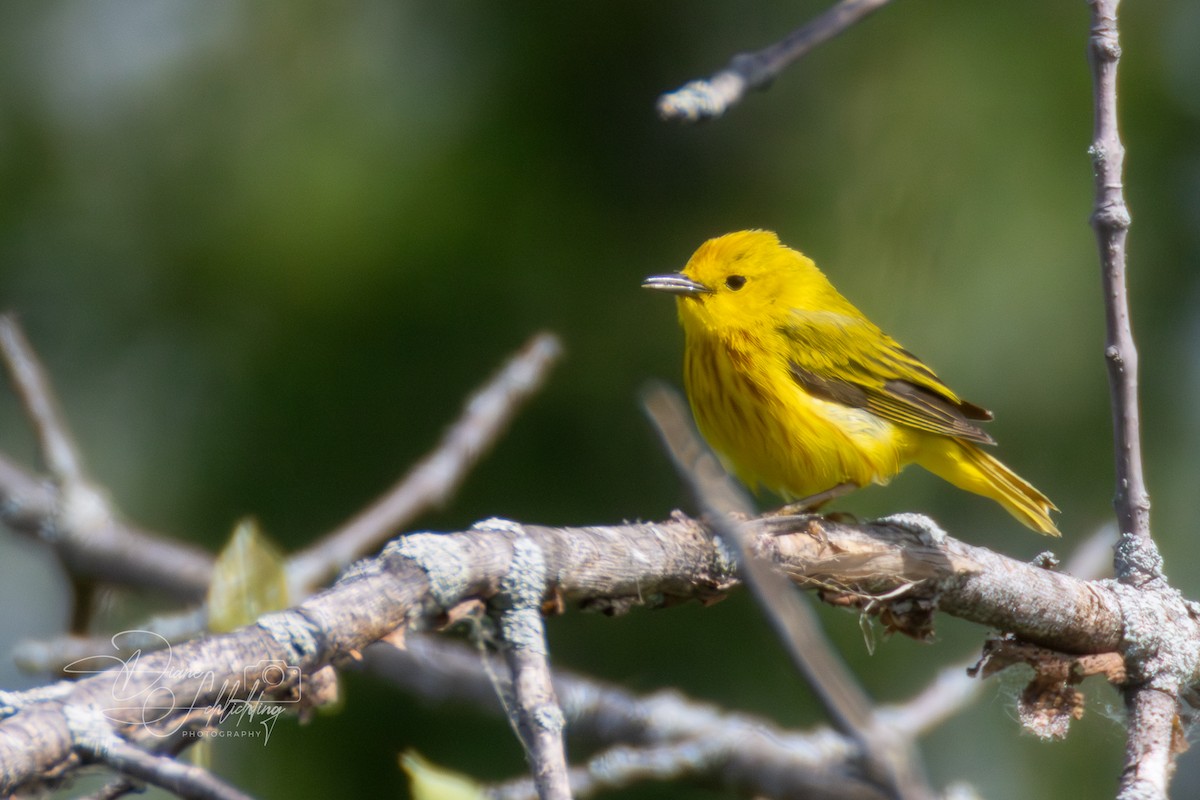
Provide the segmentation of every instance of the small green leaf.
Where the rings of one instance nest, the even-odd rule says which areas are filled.
[[[434,765],[411,749],[400,755],[400,764],[409,777],[412,800],[484,800],[486,796],[481,785],[469,777]]]
[[[290,606],[284,556],[265,536],[253,519],[243,519],[236,527],[230,541],[217,557],[208,593],[209,629],[214,632],[227,632],[251,623],[265,613]]]

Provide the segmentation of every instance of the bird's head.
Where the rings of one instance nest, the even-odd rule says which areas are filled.
[[[641,286],[676,295],[681,322],[689,329],[696,325],[711,331],[753,328],[775,320],[784,321],[793,310],[807,308],[823,294],[828,282],[810,259],[781,243],[774,232],[749,229],[708,240],[696,251],[681,272],[648,277]]]

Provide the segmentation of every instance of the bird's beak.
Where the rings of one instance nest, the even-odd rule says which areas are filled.
[[[689,278],[681,273],[673,273],[662,275],[656,275],[646,278],[641,285],[643,287],[681,296],[696,296],[711,293],[710,289],[703,284]]]

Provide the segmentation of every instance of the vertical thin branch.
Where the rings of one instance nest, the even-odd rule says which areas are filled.
[[[709,452],[704,449],[688,423],[682,400],[673,392],[659,385],[644,393],[644,403],[681,475],[688,481],[714,531],[736,555],[746,583],[779,636],[792,661],[822,703],[835,728],[859,745],[863,764],[869,777],[893,797],[911,800],[932,795],[907,743],[881,730],[876,721],[871,701],[824,635],[816,615],[785,576],[752,550],[736,516],[748,517],[752,506]]]
[[[1093,161],[1096,190],[1095,207],[1091,219],[1097,238],[1102,271],[1106,317],[1106,357],[1112,402],[1116,472],[1114,505],[1122,537],[1115,570],[1120,581],[1141,583],[1162,577],[1161,563],[1150,536],[1149,516],[1150,502],[1143,476],[1138,395],[1138,354],[1132,334],[1126,280],[1126,239],[1131,220],[1124,198],[1122,178],[1125,151],[1119,135],[1117,105],[1117,67],[1121,52],[1118,35],[1117,16],[1118,0],[1091,0],[1091,29],[1088,52],[1093,74],[1094,104],[1094,138],[1089,151]]]
[[[1140,587],[1165,584],[1161,558],[1151,537],[1149,519],[1150,502],[1143,475],[1138,397],[1138,355],[1131,328],[1126,280],[1126,239],[1131,220],[1124,198],[1122,180],[1124,149],[1118,130],[1117,95],[1117,66],[1121,54],[1117,17],[1118,0],[1090,0],[1091,21],[1088,53],[1093,73],[1094,103],[1094,139],[1090,149],[1095,172],[1096,202],[1092,222],[1097,238],[1102,269],[1106,317],[1106,356],[1113,410],[1116,469],[1115,509],[1120,530],[1114,565],[1118,581]],[[1165,798],[1178,749],[1178,685],[1165,681],[1170,690],[1145,680],[1126,688],[1125,697],[1129,715],[1125,763],[1118,798]]]
[[[705,521],[736,555],[745,580],[801,673],[810,683],[834,725],[840,732],[853,738],[862,738],[871,721],[871,701],[837,657],[821,633],[815,616],[803,603],[788,579],[754,556],[740,528],[732,518],[732,514],[746,514],[749,505],[729,478],[691,432],[680,398],[664,386],[653,386],[645,393],[644,403],[681,475],[687,480],[705,515]]]
[[[499,628],[511,674],[514,725],[525,748],[538,796],[542,800],[571,800],[571,788],[566,760],[564,738],[565,719],[553,687],[541,607],[542,599],[546,591],[546,565],[540,546],[522,533],[521,537],[514,540],[512,561],[494,604],[506,604],[499,616]]]
[[[1118,800],[1167,800],[1169,783],[1174,772],[1176,757],[1187,746],[1183,730],[1178,721],[1179,700],[1173,693],[1150,687],[1141,687],[1126,692],[1128,730],[1125,765],[1121,775]]]

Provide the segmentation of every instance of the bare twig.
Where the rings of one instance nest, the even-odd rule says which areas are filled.
[[[725,711],[670,690],[644,696],[560,668],[554,670],[554,686],[574,732],[612,748],[570,772],[573,791],[580,797],[603,788],[623,788],[638,782],[682,779],[699,783],[717,783],[743,793],[771,797],[881,798],[882,791],[865,782],[854,766],[859,748],[825,726],[802,732],[781,729],[765,718]],[[493,713],[501,713],[489,677],[476,652],[438,637],[415,635],[407,638],[404,651],[382,644],[367,649],[364,662],[367,671],[425,699],[442,702],[465,700]],[[921,736],[977,698],[984,684],[967,676],[965,663],[942,669],[928,687],[907,702],[879,707],[875,718],[893,736],[908,740]],[[491,796],[510,798],[537,796],[529,779],[493,786]]]
[[[783,642],[793,662],[823,704],[835,727],[859,745],[868,772],[898,798],[912,798],[932,796],[910,750],[901,739],[877,736],[871,702],[824,635],[815,614],[783,574],[751,550],[748,537],[733,515],[744,518],[752,512],[751,504],[698,439],[688,423],[682,400],[674,392],[659,384],[645,393],[644,402],[679,470],[691,486],[709,522],[728,546],[736,553],[745,580]]]
[[[99,491],[73,493],[38,479],[0,454],[0,519],[14,530],[51,542],[73,574],[103,581],[156,589],[187,601],[202,600],[211,580],[213,557],[198,548],[124,524],[110,510]],[[507,424],[521,403],[537,390],[562,349],[553,334],[539,334],[517,353],[487,385],[469,399],[462,416],[446,433],[439,446],[378,501],[289,561],[292,586],[303,588],[303,596],[355,558],[371,550],[422,511],[443,502]],[[81,461],[67,434],[43,370],[12,316],[0,316],[0,338],[20,393],[35,418],[40,435],[61,462],[58,472],[82,474]],[[101,501],[97,503],[79,503],[81,496]],[[65,513],[72,508],[100,513]]]
[[[561,354],[561,346],[554,334],[542,333],[534,337],[483,387],[467,401],[461,417],[444,435],[435,450],[423,459],[389,491],[373,504],[340,527],[289,560],[290,583],[304,595],[338,572],[354,559],[372,551],[421,512],[444,502],[503,430],[519,406],[539,389],[548,371]]]
[[[554,672],[554,687],[575,733],[618,749],[591,760],[585,768],[571,770],[572,788],[579,795],[602,786],[613,787],[680,776],[699,783],[718,783],[743,793],[772,797],[818,796],[831,798],[883,800],[883,793],[865,781],[852,762],[857,758],[857,746],[824,726],[808,733],[783,730],[767,719],[723,710],[670,690],[642,696],[623,688],[556,668]],[[502,713],[489,678],[477,654],[466,647],[434,637],[417,635],[409,637],[403,651],[384,645],[373,646],[364,653],[367,671],[430,700],[466,700],[494,713]],[[536,796],[532,781],[527,779],[495,787],[495,796]]]
[[[0,351],[9,370],[14,387],[38,436],[41,452],[49,470],[60,482],[82,481],[84,477],[82,458],[55,399],[45,372],[13,314],[1,314],[0,319]]]
[[[145,784],[140,781],[119,774],[99,789],[77,800],[113,800],[131,794],[138,794],[145,791]]]
[[[73,574],[112,583],[152,589],[186,601],[195,601],[203,598],[211,577],[212,557],[200,548],[140,529],[111,518],[97,527],[81,528],[68,524],[68,518],[58,512],[59,504],[64,501],[61,492],[52,485],[40,481],[0,455],[0,519],[13,530],[49,543]]]
[[[4,313],[0,318],[0,353],[9,371],[13,386],[37,435],[41,457],[58,487],[58,501],[55,506],[55,527],[77,532],[86,537],[92,530],[111,527],[114,514],[104,493],[87,479],[84,468],[82,456],[62,414],[45,371],[13,315]],[[91,594],[83,577],[73,573],[69,576],[76,584],[73,626],[81,629],[86,626]]]
[[[102,749],[92,753],[92,757],[124,775],[167,790],[180,797],[190,800],[250,800],[250,796],[223,782],[210,772],[192,764],[188,764],[166,756],[153,755],[115,737]]]
[[[185,763],[169,757],[150,754],[130,744],[118,739],[97,756],[99,760],[115,770],[130,777],[167,790],[180,797],[190,800],[251,800],[250,796],[222,781],[213,774],[197,766]]]
[[[584,766],[570,770],[570,781],[573,792],[580,797],[591,797],[601,792],[621,789],[636,783],[649,781],[666,782],[689,778],[698,782],[709,776],[718,776],[725,771],[730,760],[730,742],[725,736],[698,737],[637,747],[619,745],[594,755]],[[794,762],[791,766],[794,776],[781,791],[762,790],[765,797],[819,797],[825,800],[881,800],[884,796],[877,789],[821,768],[807,770]],[[485,795],[492,800],[535,800],[534,786],[527,780],[521,779],[489,787]],[[763,750],[760,733],[750,739],[744,739],[737,744],[748,750]],[[772,781],[759,781],[770,786]]]
[[[826,12],[788,35],[785,39],[758,52],[736,55],[728,66],[708,79],[692,81],[675,91],[661,95],[657,102],[658,114],[664,119],[691,123],[720,116],[740,101],[748,91],[765,87],[785,69],[812,49],[837,35],[886,4],[890,0],[841,0]]]
[[[1089,149],[1095,174],[1096,202],[1092,220],[1099,246],[1105,301],[1107,338],[1105,351],[1112,402],[1116,464],[1115,508],[1123,540],[1118,550],[1117,576],[1123,581],[1139,583],[1162,578],[1162,563],[1150,537],[1149,513],[1150,503],[1142,468],[1138,389],[1138,355],[1131,328],[1126,279],[1126,240],[1131,218],[1124,198],[1122,178],[1125,151],[1119,134],[1117,106],[1117,67],[1120,54],[1117,20],[1118,0],[1092,0],[1089,4],[1091,11],[1091,32],[1088,51],[1092,67],[1095,111],[1093,143]]]
[[[78,532],[86,537],[92,529],[111,528],[114,514],[106,495],[86,477],[81,454],[55,398],[45,371],[12,314],[0,315],[0,354],[8,368],[14,388],[38,437],[42,459],[58,486],[59,500],[55,507],[56,527]],[[85,577],[72,572],[68,576],[73,586],[73,606],[71,626],[74,631],[86,629],[90,615],[93,584]]]
[[[710,764],[716,760],[711,741],[690,739],[685,741],[638,747],[617,746],[602,752],[588,760],[586,766],[570,769],[570,785],[575,796],[586,798],[606,790],[620,789],[639,782],[654,781],[665,782],[705,773]],[[489,787],[486,795],[491,800],[534,800],[536,796],[532,783],[523,778]]]
[[[249,796],[228,785],[206,770],[196,766],[180,762],[171,757],[149,753],[120,738],[114,731],[110,720],[95,706],[82,707],[67,705],[64,710],[75,751],[86,761],[102,763],[123,775],[163,788],[186,800],[249,800]]]
[[[26,673],[58,675],[69,664],[105,653],[124,660],[137,651],[152,652],[203,633],[206,629],[207,611],[203,606],[198,606],[183,612],[150,617],[136,627],[123,630],[109,637],[95,636],[66,635],[44,640],[19,640],[12,649],[11,658]]]
[[[56,480],[54,485],[38,479],[0,455],[0,519],[12,529],[51,543],[73,576],[152,587],[188,600],[202,598],[211,574],[211,558],[199,549],[136,529],[119,521],[104,494],[86,478],[82,460],[56,402],[48,377],[13,315],[0,315],[0,353],[7,364],[14,386],[38,435],[42,456]]]

